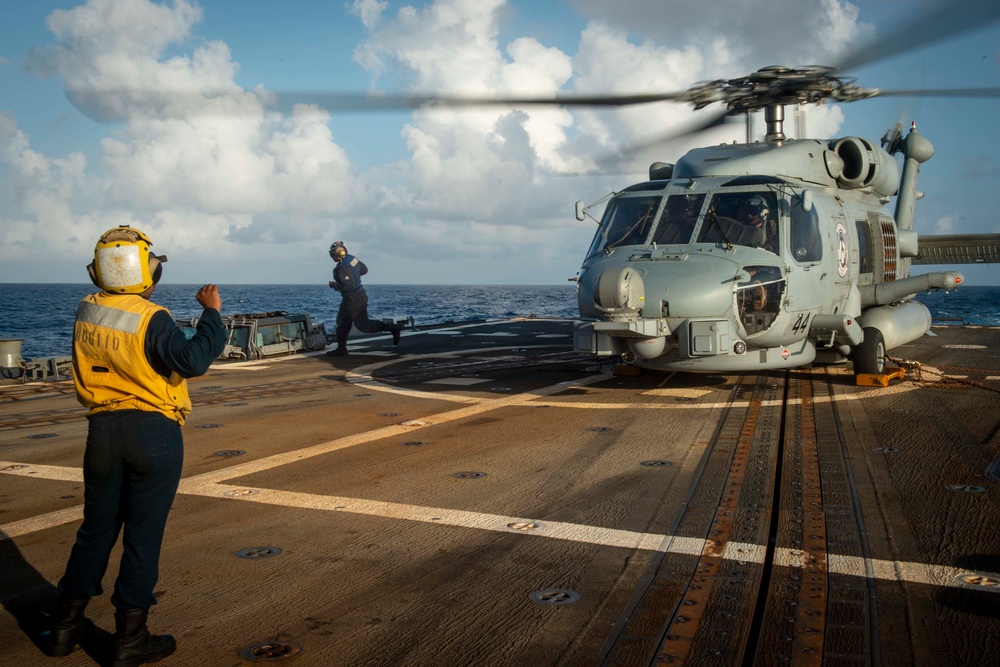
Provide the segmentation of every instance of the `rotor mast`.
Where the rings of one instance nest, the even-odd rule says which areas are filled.
[[[783,131],[784,113],[784,104],[771,104],[764,107],[765,128],[766,127],[765,141],[784,141],[786,137]]]

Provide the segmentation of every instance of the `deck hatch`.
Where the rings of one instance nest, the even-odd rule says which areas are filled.
[[[271,546],[265,546],[263,547],[252,547],[239,550],[234,554],[238,557],[244,559],[258,559],[276,556],[282,553],[282,549]]]
[[[464,479],[472,479],[483,478],[487,476],[487,473],[483,472],[475,471],[463,471],[461,472],[457,472],[453,474],[453,477]]]
[[[581,596],[578,592],[566,589],[545,589],[532,593],[530,596],[531,600],[539,604],[554,605],[561,605],[570,604],[580,600]]]
[[[251,661],[256,661],[286,658],[301,652],[301,647],[295,643],[285,642],[270,641],[254,644],[242,650],[241,654],[244,659]]]
[[[1000,580],[993,576],[977,573],[968,573],[959,575],[955,579],[962,585],[973,587],[995,587],[1000,586]]]

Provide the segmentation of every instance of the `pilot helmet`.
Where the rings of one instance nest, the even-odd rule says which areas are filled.
[[[759,195],[753,195],[747,199],[744,205],[744,210],[747,215],[758,217],[762,220],[766,219],[769,215],[769,208],[764,198]]]
[[[146,234],[127,225],[123,225],[104,232],[95,246],[93,262],[87,266],[88,273],[93,283],[103,291],[114,294],[141,294],[159,282],[162,272],[162,263],[167,261],[167,257],[162,255],[158,256],[149,250],[152,243]]]
[[[335,241],[330,247],[329,251],[330,257],[337,261],[342,260],[347,254],[347,249],[343,242],[339,241]]]

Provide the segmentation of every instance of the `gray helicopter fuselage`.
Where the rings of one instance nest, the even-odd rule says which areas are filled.
[[[886,342],[901,344],[922,335],[931,321],[923,305],[906,299],[919,289],[880,300],[875,292],[885,281],[895,281],[907,291],[908,259],[917,252],[915,234],[897,228],[885,206],[900,181],[894,158],[862,139],[848,138],[826,143],[810,140],[719,146],[691,151],[675,165],[669,178],[637,184],[611,198],[578,277],[578,301],[582,322],[576,333],[576,349],[602,355],[620,355],[635,365],[660,369],[734,372],[810,365],[819,354],[828,359],[845,358],[862,339],[862,322],[869,316],[887,331]],[[753,208],[764,210],[764,218],[747,214]]]

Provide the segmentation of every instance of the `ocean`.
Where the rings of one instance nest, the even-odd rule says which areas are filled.
[[[412,316],[418,325],[514,317],[573,318],[577,316],[576,285],[525,285],[365,285],[369,296],[369,313],[372,318]],[[91,284],[0,284],[0,340],[22,339],[21,356],[28,360],[41,357],[69,355],[75,311],[81,298],[95,290]],[[294,314],[306,313],[326,325],[328,333],[333,331],[340,295],[324,285],[221,285],[222,311],[225,315],[279,311]],[[1000,286],[970,286],[947,293],[938,291],[917,296],[931,311],[936,322],[1000,326]],[[200,315],[202,309],[195,299],[198,285],[160,284],[153,301],[168,308],[175,317],[186,318]]]

